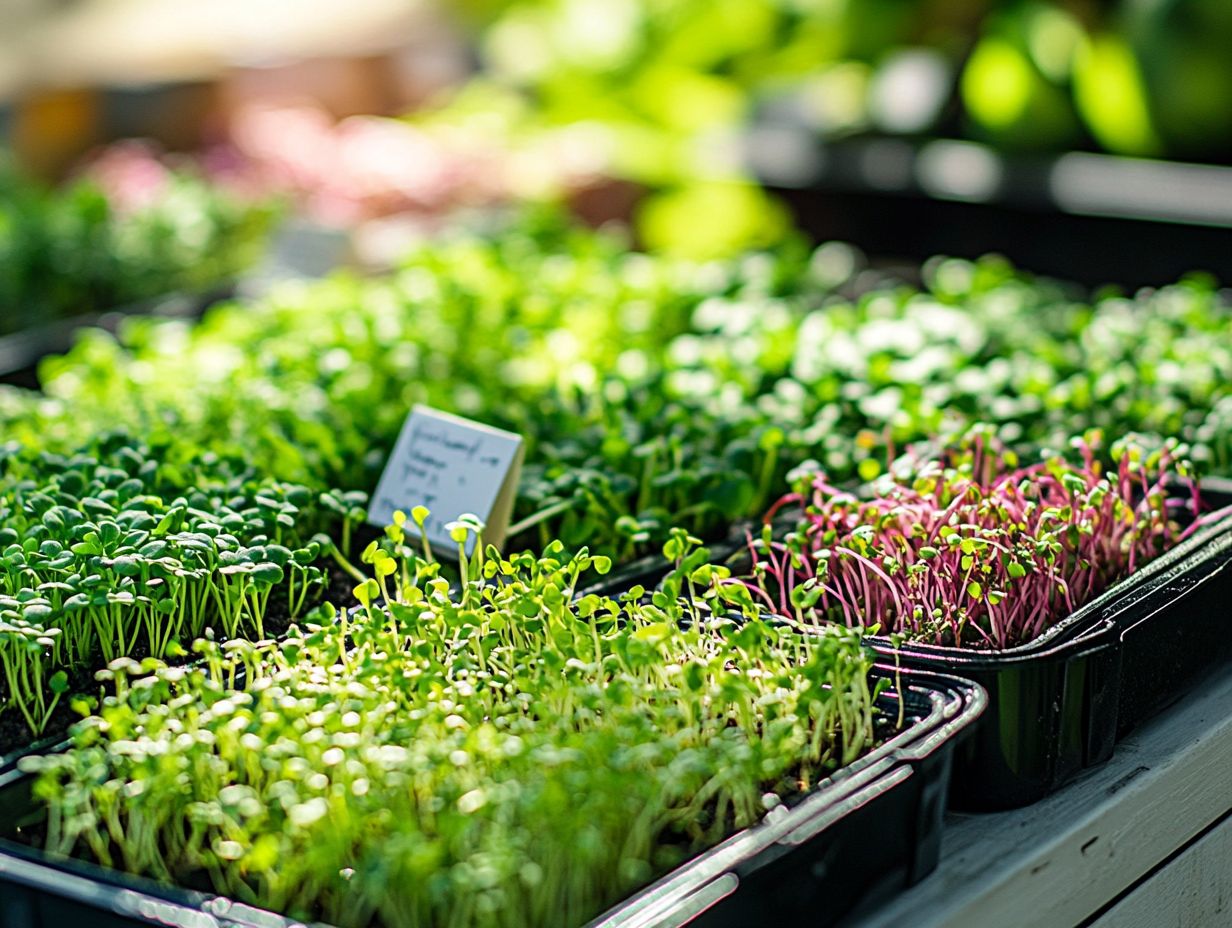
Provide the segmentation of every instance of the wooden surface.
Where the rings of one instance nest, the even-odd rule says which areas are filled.
[[[1232,837],[1227,826],[1211,828],[1232,811],[1232,666],[1213,675],[1204,684],[1120,743],[1109,763],[1089,771],[1050,798],[1026,809],[986,816],[950,816],[944,835],[940,867],[929,878],[858,922],[859,928],[889,928],[893,926],[963,928],[1097,925],[1102,928],[1232,925]],[[1183,904],[1194,919],[1158,920]]]
[[[1205,834],[1137,888],[1133,890],[1090,924],[1090,928],[1225,928],[1232,925],[1232,817]]]

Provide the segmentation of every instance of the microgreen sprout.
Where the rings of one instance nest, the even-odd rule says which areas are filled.
[[[622,599],[572,595],[582,573],[610,568],[607,558],[565,554],[557,543],[539,556],[486,551],[453,594],[395,526],[362,559],[375,569],[354,618],[322,606],[282,642],[197,643],[204,663],[139,675],[131,662],[112,665],[117,694],[75,729],[73,751],[23,762],[42,773],[35,790],[48,807],[47,847],[169,882],[203,881],[221,894],[304,918],[343,925],[573,925],[584,921],[678,863],[803,792],[871,747],[878,735],[871,658],[858,632],[836,627],[809,637],[763,615],[746,595],[744,610],[723,602],[728,589],[715,583],[710,603],[635,592]],[[677,535],[682,558],[706,551]]]
[[[993,421],[1025,455],[1097,426],[1113,437],[1139,432],[1183,439],[1204,474],[1232,467],[1224,425],[1232,372],[1227,299],[1211,282],[1196,278],[1132,295],[1082,293],[1018,273],[1002,259],[929,261],[923,289],[889,282],[839,295],[809,272],[807,257],[792,248],[703,266],[635,252],[604,234],[547,224],[539,214],[490,233],[430,242],[385,280],[335,278],[217,311],[202,328],[147,322],[128,326],[122,343],[100,334],[89,335],[66,358],[43,365],[51,402],[0,412],[0,426],[41,445],[64,433],[79,438],[103,421],[174,435],[265,462],[271,476],[313,487],[372,488],[412,403],[426,403],[523,434],[527,454],[508,537],[511,547],[541,549],[555,538],[573,552],[584,546],[622,562],[658,550],[676,525],[709,540],[770,506],[789,469],[815,457],[835,485],[876,478],[901,447],[983,421]],[[350,550],[346,525],[338,547]]]
[[[225,639],[245,635],[265,637],[264,620],[276,592],[286,615],[297,616],[320,588],[319,543],[305,539],[304,525],[326,524],[306,488],[231,473],[225,460],[198,467],[194,486],[179,493],[177,468],[125,436],[113,434],[72,457],[32,454],[13,447],[0,457],[0,657],[0,712],[14,708],[34,735],[42,732],[71,678],[95,665],[137,653],[163,657],[212,628]]]
[[[1169,487],[1184,470],[1183,448],[1172,442],[1149,452],[1131,439],[1113,444],[1109,470],[1100,463],[1102,436],[1094,431],[1074,441],[1080,464],[1051,453],[1036,465],[1019,466],[1017,456],[995,442],[989,429],[975,429],[941,458],[909,454],[865,493],[846,492],[831,485],[820,471],[803,475],[777,509],[800,514],[793,530],[776,535],[769,524],[749,544],[751,569],[741,582],[768,608],[804,621],[809,617],[855,627],[876,624],[895,637],[957,647],[1004,648],[1030,641],[1059,620],[1184,537],[1169,501]]]

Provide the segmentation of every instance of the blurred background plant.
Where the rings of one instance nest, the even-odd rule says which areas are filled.
[[[204,11],[180,0],[79,0],[63,4],[18,0],[11,33],[0,46],[0,94],[11,139],[37,171],[54,173],[92,146],[122,135],[151,135],[174,148],[208,147],[214,171],[245,188],[289,193],[312,220],[351,227],[378,220],[368,238],[388,236],[393,216],[418,218],[413,231],[437,228],[442,217],[523,199],[564,198],[590,219],[632,218],[644,245],[692,257],[708,257],[772,243],[789,227],[787,211],[748,177],[748,125],[767,114],[790,117],[828,141],[864,134],[977,139],[1009,152],[1038,154],[1085,150],[1230,164],[1232,156],[1232,7],[1223,0],[428,0],[364,0],[342,13],[325,3],[221,2]]]
[[[11,168],[0,171],[0,336],[30,325],[121,308],[173,292],[201,293],[231,282],[255,263],[276,211],[272,200],[233,197],[212,184],[190,166],[166,161],[145,145],[130,143],[111,147],[86,174],[53,192]]]

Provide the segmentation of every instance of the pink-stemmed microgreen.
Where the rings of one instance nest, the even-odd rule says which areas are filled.
[[[1093,431],[1072,442],[1078,463],[1052,453],[1036,464],[1021,466],[1016,455],[993,440],[991,429],[976,428],[938,457],[909,453],[863,492],[838,489],[820,472],[810,468],[796,475],[795,489],[777,503],[758,537],[749,540],[750,570],[740,582],[769,609],[801,620],[836,622],[852,627],[873,625],[906,639],[945,646],[1002,649],[1034,640],[1053,624],[1179,541],[1185,532],[1168,500],[1172,485],[1188,473],[1181,447],[1172,441],[1148,451],[1131,439],[1112,444],[1109,467],[1101,462],[1102,436]],[[776,533],[771,521],[780,514],[799,513],[792,530]],[[1196,497],[1188,504],[1198,512]]]

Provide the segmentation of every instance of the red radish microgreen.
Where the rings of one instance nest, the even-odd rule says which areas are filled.
[[[781,499],[775,511],[800,513],[793,530],[776,536],[768,523],[759,537],[750,539],[751,570],[742,583],[768,608],[802,621],[821,620],[857,627],[873,624],[910,640],[958,647],[1005,648],[1033,640],[1051,625],[1177,542],[1184,533],[1169,506],[1169,487],[1187,469],[1175,442],[1149,452],[1130,439],[1110,448],[1111,467],[1100,464],[1101,436],[1095,431],[1074,442],[1080,464],[1050,453],[1038,464],[1019,466],[1017,456],[995,443],[990,430],[976,429],[941,458],[908,454],[865,492],[841,491],[816,470],[798,475],[794,492]]]

